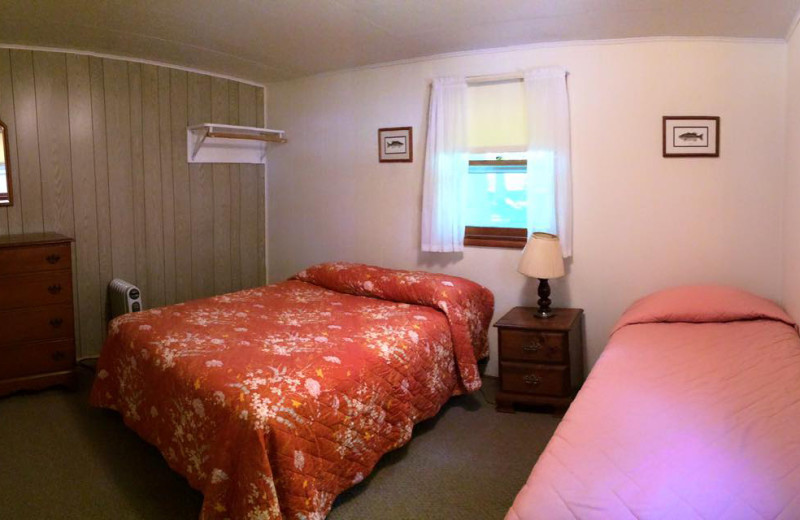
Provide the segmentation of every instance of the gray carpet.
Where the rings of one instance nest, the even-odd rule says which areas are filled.
[[[117,413],[89,408],[87,400],[92,374],[83,368],[78,392],[55,389],[0,398],[0,518],[6,520],[27,519],[197,519],[203,496],[189,487],[184,479],[169,469],[158,451],[125,427]],[[488,379],[483,393],[453,398],[436,417],[419,425],[410,444],[385,456],[369,478],[340,496],[328,518],[332,520],[359,519],[502,519],[559,421],[549,413],[519,412],[515,414],[496,413],[486,399],[492,400],[495,380]]]

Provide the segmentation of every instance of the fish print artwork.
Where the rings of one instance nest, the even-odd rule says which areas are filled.
[[[686,132],[679,135],[679,139],[686,141],[703,141],[704,137],[703,133],[693,132]]]
[[[337,495],[364,478],[382,455],[409,442],[415,424],[436,414],[449,397],[481,388],[477,360],[488,356],[488,330],[495,303],[490,290],[463,278],[430,273],[392,270],[358,264],[329,263],[307,268],[288,281],[206,299],[121,316],[112,321],[98,365],[90,403],[120,412],[126,424],[161,451],[169,465],[205,495],[201,518],[324,519]]]
[[[384,144],[383,148],[384,148],[383,152],[387,155],[396,154],[404,154],[406,151],[406,138],[403,136],[392,136],[390,137],[384,137],[383,140]]]
[[[663,121],[663,157],[718,157],[720,140],[720,118],[715,116],[664,116]]]
[[[675,126],[673,129],[673,147],[706,147],[707,145],[708,127],[695,127]]]
[[[398,127],[396,128],[383,128],[378,130],[379,144],[379,162],[412,162],[412,127]]]

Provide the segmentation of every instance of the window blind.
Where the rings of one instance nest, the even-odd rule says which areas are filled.
[[[468,144],[471,153],[525,151],[527,147],[527,112],[525,108],[525,94],[522,80],[508,80],[470,85],[467,90],[468,128]]]

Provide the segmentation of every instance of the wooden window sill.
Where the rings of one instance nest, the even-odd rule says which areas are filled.
[[[527,242],[527,230],[524,228],[507,228],[466,226],[465,231],[464,246],[524,249]]]

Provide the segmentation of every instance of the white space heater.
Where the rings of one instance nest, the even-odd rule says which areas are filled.
[[[140,290],[135,285],[120,279],[113,279],[109,285],[109,297],[111,305],[111,310],[112,318],[131,312],[138,312],[143,310],[143,305]]]

